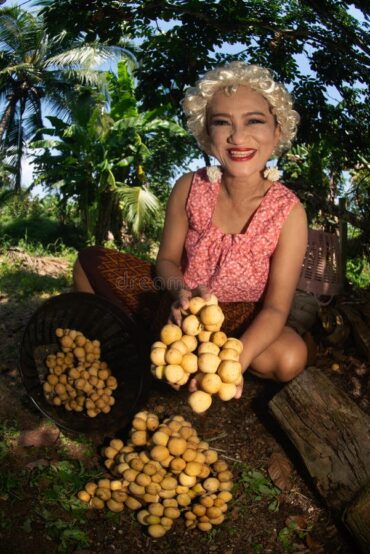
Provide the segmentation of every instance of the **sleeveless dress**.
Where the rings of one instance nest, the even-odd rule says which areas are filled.
[[[225,234],[211,222],[221,183],[208,180],[206,167],[195,172],[186,205],[189,227],[185,242],[182,264],[185,283],[190,289],[204,283],[215,293],[225,314],[223,329],[228,336],[240,336],[253,319],[260,308],[268,277],[271,257],[276,247],[281,229],[292,208],[299,200],[288,188],[277,182],[272,184],[253,216],[245,232],[240,234]],[[167,291],[161,290],[155,277],[155,265],[129,254],[95,246],[81,250],[78,259],[95,293],[106,298],[120,307],[146,328],[152,341],[157,339],[160,329],[167,320],[173,300]]]
[[[185,281],[189,288],[193,288],[200,284],[205,284],[223,302],[257,301],[261,299],[268,280],[271,257],[276,247],[282,227],[292,208],[299,201],[296,195],[279,182],[272,183],[243,233],[237,234],[224,234],[212,221],[213,215],[221,185],[221,180],[212,183],[208,178],[206,168],[195,172],[186,206],[186,210],[189,222],[189,228],[186,238],[182,267]]]

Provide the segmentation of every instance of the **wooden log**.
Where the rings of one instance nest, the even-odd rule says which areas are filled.
[[[356,539],[364,554],[368,554],[370,551],[370,537],[369,533],[370,525],[370,484],[363,489],[347,507],[342,518],[345,525]]]
[[[341,390],[336,387],[319,369],[312,367],[307,369],[299,376],[284,387],[269,403],[270,409],[299,452],[318,490],[330,508],[341,516],[345,511],[344,522],[353,534],[364,552],[370,552],[370,516],[364,512],[370,504],[370,418]]]

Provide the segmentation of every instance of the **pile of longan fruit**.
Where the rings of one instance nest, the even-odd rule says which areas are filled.
[[[175,520],[183,516],[187,528],[196,528],[207,532],[224,521],[229,502],[232,498],[232,473],[224,460],[219,459],[217,451],[210,448],[208,443],[199,438],[193,426],[181,416],[175,415],[160,422],[158,416],[143,410],[134,416],[128,440],[125,445],[121,439],[112,439],[109,445],[103,449],[104,464],[110,473],[109,478],[101,479],[96,483],[90,481],[78,495],[79,499],[93,508],[101,510],[106,507],[113,512],[120,512],[127,508],[137,512],[137,520],[147,527],[149,535],[155,538],[161,537],[171,529]]]
[[[55,332],[61,346],[61,352],[48,355],[45,362],[49,371],[43,386],[45,396],[49,402],[56,406],[62,406],[69,411],[81,412],[85,411],[89,417],[95,417],[100,413],[108,414],[115,402],[113,392],[117,387],[117,380],[112,374],[106,362],[100,361],[100,341],[87,339],[80,331],[68,329],[57,328]]]
[[[239,358],[243,348],[241,341],[235,338],[228,338],[225,333],[221,331],[224,315],[215,295],[211,295],[210,300],[206,301],[200,297],[190,298],[188,311],[183,311],[183,318],[180,326],[173,324],[168,324],[163,327],[160,333],[160,340],[152,344],[150,358],[152,363],[151,370],[153,375],[159,379],[164,379],[170,383],[181,386],[187,383],[189,379],[195,377],[199,389],[189,395],[188,401],[192,409],[199,414],[205,411],[211,406],[213,394],[218,394],[219,398],[225,401],[232,399],[236,393],[237,387],[242,381],[242,369]]]

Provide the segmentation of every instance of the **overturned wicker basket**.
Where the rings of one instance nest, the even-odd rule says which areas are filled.
[[[140,338],[137,327],[129,316],[101,297],[85,293],[67,293],[49,299],[33,314],[25,329],[21,345],[19,364],[21,377],[28,394],[39,410],[61,427],[68,430],[80,432],[101,432],[110,434],[126,426],[142,403],[146,390],[148,370],[146,361],[144,341]],[[47,355],[60,349],[55,330],[59,327],[80,330],[87,338],[98,339],[101,343],[101,359],[107,362],[118,383],[118,387],[114,393],[116,403],[108,414],[100,414],[92,420],[85,413],[69,412],[62,406],[58,407],[51,404],[45,398],[42,386],[48,371],[44,362]]]

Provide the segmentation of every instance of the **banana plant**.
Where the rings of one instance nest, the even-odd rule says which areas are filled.
[[[71,108],[73,123],[68,124],[56,117],[48,118],[53,127],[41,130],[52,137],[46,141],[35,141],[34,148],[43,149],[43,153],[35,155],[35,165],[40,181],[51,187],[57,185],[65,196],[76,199],[80,210],[82,224],[88,239],[100,244],[104,242],[110,229],[117,236],[123,220],[127,222],[133,234],[141,233],[149,221],[161,215],[162,207],[149,184],[151,178],[150,161],[152,150],[148,148],[147,141],[158,135],[172,141],[174,137],[186,137],[187,133],[179,124],[164,117],[161,110],[141,111],[135,96],[134,80],[124,60],[118,63],[117,75],[108,75],[108,89],[111,97],[108,112],[103,98],[86,90],[75,100]]]

